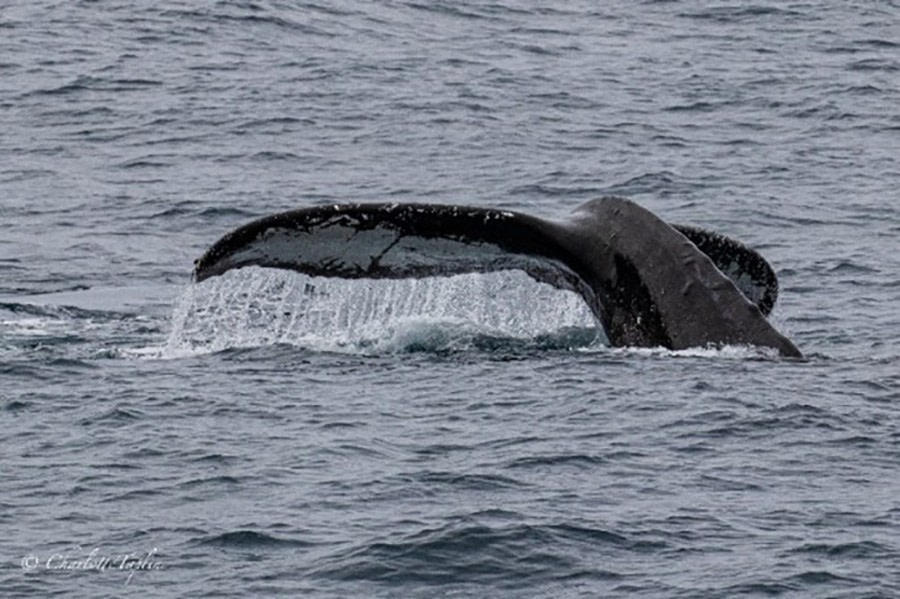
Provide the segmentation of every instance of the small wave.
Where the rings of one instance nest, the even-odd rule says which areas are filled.
[[[603,190],[605,194],[614,195],[669,194],[684,190],[689,189],[691,184],[674,173],[669,171],[660,171],[658,172],[648,172],[623,182],[615,184]]]
[[[692,358],[736,360],[763,360],[786,361],[775,349],[757,346],[737,345],[697,347],[678,350],[674,350],[663,347],[611,347],[603,346],[583,348],[579,351],[594,352],[601,354],[634,356],[648,358]]]
[[[288,116],[274,116],[274,117],[250,119],[241,123],[240,129],[251,129],[264,128],[271,125],[283,126],[288,125],[313,125],[316,123],[313,119]]]
[[[232,465],[238,461],[236,457],[231,455],[226,455],[218,453],[211,453],[189,459],[189,461],[194,462],[218,465]]]
[[[560,454],[558,455],[550,455],[519,458],[513,461],[506,466],[509,468],[518,468],[542,470],[546,467],[573,466],[580,469],[589,470],[599,465],[605,464],[606,460],[598,456],[578,454]]]
[[[0,183],[8,184],[32,180],[37,180],[55,176],[57,174],[55,170],[36,168],[27,168],[25,169],[6,170],[0,171]]]
[[[843,582],[853,582],[854,579],[838,575],[828,571],[822,570],[817,570],[813,571],[808,571],[797,574],[788,579],[788,584],[795,582],[797,586],[804,585],[802,586],[829,584]]]
[[[230,206],[218,206],[203,208],[199,208],[196,202],[190,201],[186,201],[161,211],[157,212],[150,218],[169,219],[175,218],[180,219],[185,216],[195,216],[204,219],[209,219],[221,217],[229,217],[252,218],[259,216],[250,211]]]
[[[522,482],[504,476],[483,474],[460,474],[449,472],[428,472],[416,477],[420,482],[430,487],[436,485],[444,485],[456,491],[464,490],[487,491],[495,491],[503,489],[516,488],[524,486]]]
[[[843,260],[828,269],[829,273],[867,274],[880,272],[877,269],[866,265],[854,263],[854,262]]]
[[[267,15],[246,14],[244,15],[217,15],[213,20],[221,22],[234,22],[242,26],[267,26],[292,32],[298,35],[318,36],[327,37],[334,37],[335,34],[314,26],[291,19],[271,14]]]
[[[196,489],[206,489],[211,488],[217,492],[227,492],[228,489],[241,485],[242,479],[226,475],[215,476],[188,480],[178,485],[178,488],[183,491],[188,491]]]
[[[86,425],[94,425],[98,423],[115,424],[122,424],[142,419],[145,415],[140,410],[117,407],[98,416],[92,415],[81,420],[81,424]]]
[[[149,155],[147,156],[124,160],[113,167],[125,170],[136,169],[154,169],[165,168],[173,166],[173,162],[164,160],[162,155]]]
[[[678,16],[699,20],[709,20],[721,23],[735,23],[773,17],[782,18],[803,16],[802,12],[770,6],[754,5],[736,5],[734,6],[719,6],[688,13],[682,13]]]
[[[481,583],[509,589],[524,589],[535,581],[557,580],[586,577],[596,580],[619,580],[624,574],[601,568],[590,568],[590,575],[574,555],[560,554],[559,545],[589,546],[592,551],[629,551],[635,548],[626,537],[606,531],[567,526],[518,524],[494,526],[470,522],[459,522],[436,529],[428,529],[394,539],[372,542],[327,558],[314,570],[314,575],[343,581],[364,580],[395,584],[416,584]]]
[[[708,112],[712,112],[727,104],[728,103],[714,103],[706,101],[698,101],[685,104],[676,104],[663,108],[667,112],[699,112],[703,113]]]
[[[796,548],[792,550],[792,553],[806,553],[831,557],[835,557],[857,559],[878,559],[888,557],[891,553],[891,549],[883,544],[871,541],[856,541],[858,542],[838,543],[808,543]]]
[[[413,9],[424,11],[439,16],[444,16],[468,20],[495,19],[494,15],[488,13],[488,9],[481,10],[477,10],[470,8],[465,8],[455,3],[443,1],[435,1],[426,3],[410,3],[408,6]],[[506,12],[510,9],[503,9]]]
[[[46,96],[67,95],[84,91],[96,91],[121,92],[138,90],[163,85],[162,81],[142,79],[107,79],[85,75],[79,75],[74,79],[60,86],[35,90],[26,93],[25,96]]]
[[[895,72],[900,71],[900,62],[892,60],[880,58],[870,58],[854,62],[848,66],[848,70],[860,72],[876,71]]]
[[[116,358],[133,353],[128,346],[134,343],[146,344],[148,336],[159,338],[164,322],[144,314],[120,311],[129,306],[142,311],[147,305],[148,296],[144,294],[145,288],[138,286],[133,288],[89,289],[25,296],[19,298],[27,301],[0,302],[0,336],[3,340],[0,354],[12,361],[26,360],[27,364],[20,364],[15,370],[26,370],[36,363],[39,369],[33,372],[34,376],[42,376],[40,369],[46,368],[57,375],[71,375],[99,367],[94,361],[99,358]],[[166,302],[161,297],[150,295],[151,300],[154,296],[162,308]],[[153,293],[158,294],[159,290],[154,286]]]
[[[309,547],[313,544],[302,540],[281,538],[268,534],[251,530],[237,530],[216,535],[209,536],[194,540],[194,544],[198,545],[238,549],[283,548]]]
[[[263,151],[257,152],[250,156],[250,160],[257,160],[266,162],[271,161],[295,161],[301,158],[297,154],[285,151],[280,151],[267,150]]]

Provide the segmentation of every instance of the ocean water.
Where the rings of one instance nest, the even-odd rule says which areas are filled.
[[[532,0],[161,2],[7,0],[0,5],[0,526],[0,594],[4,597],[900,597],[900,15],[898,2],[536,2]],[[367,201],[460,203],[562,217],[586,200],[609,194],[628,196],[670,221],[716,229],[761,250],[779,274],[782,292],[772,320],[807,354],[804,361],[780,360],[751,349],[609,349],[578,299],[531,282],[519,273],[394,282],[334,282],[252,268],[192,286],[191,262],[224,233],[258,216],[306,205]]]

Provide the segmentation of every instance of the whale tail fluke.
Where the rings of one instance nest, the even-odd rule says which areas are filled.
[[[310,207],[265,217],[234,230],[218,241],[195,263],[194,278],[198,282],[236,268],[253,265],[294,270],[312,276],[351,278],[408,278],[520,269],[536,280],[579,293],[599,319],[613,345],[667,346],[674,349],[711,344],[747,344],[774,347],[783,355],[800,356],[799,351],[764,319],[777,300],[777,278],[760,254],[723,235],[694,227],[670,226],[636,204],[620,198],[603,198],[581,206],[568,221],[556,222],[508,211],[460,206],[417,204],[356,204]]]

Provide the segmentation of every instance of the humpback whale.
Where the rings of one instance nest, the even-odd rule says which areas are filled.
[[[801,351],[766,320],[777,299],[778,283],[772,268],[759,253],[726,236],[696,227],[668,224],[648,210],[625,198],[605,197],[582,204],[566,220],[556,221],[505,210],[436,204],[351,204],[307,207],[264,217],[237,228],[212,245],[196,263],[192,278],[198,282],[237,268],[253,265],[294,270],[311,276],[353,278],[399,278],[437,276],[519,269],[537,281],[580,294],[598,320],[613,346],[667,347],[675,350],[701,346],[748,345],[772,348],[785,357],[802,357]]]

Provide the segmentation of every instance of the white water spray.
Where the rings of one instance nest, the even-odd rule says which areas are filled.
[[[219,351],[230,348],[289,344],[321,351],[389,351],[417,345],[441,345],[449,340],[480,335],[510,339],[531,339],[572,330],[598,330],[594,317],[579,295],[536,282],[519,270],[438,278],[388,280],[317,278],[286,271],[251,267],[227,273],[198,285],[189,285],[176,304],[172,319],[172,328],[164,352],[170,356]]]

